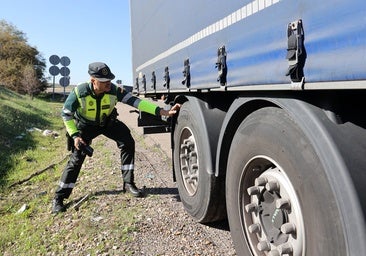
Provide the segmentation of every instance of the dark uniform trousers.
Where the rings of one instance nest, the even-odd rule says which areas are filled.
[[[112,119],[104,126],[84,126],[79,123],[78,128],[80,135],[87,144],[91,143],[93,139],[99,135],[103,135],[115,141],[120,150],[121,166],[123,181],[129,183],[134,182],[134,165],[135,143],[128,127],[122,122],[117,119]],[[60,182],[56,191],[56,198],[63,199],[69,197],[76,183],[80,170],[85,159],[86,155],[79,150],[73,148],[71,156],[63,172]]]

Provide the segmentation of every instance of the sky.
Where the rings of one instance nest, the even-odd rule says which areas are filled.
[[[28,44],[38,50],[46,61],[47,65],[46,72],[46,77],[50,77],[49,82],[54,82],[49,70],[52,65],[49,60],[49,56],[56,55],[60,58],[65,56],[70,59],[69,70],[70,68],[70,84],[74,85],[89,80],[88,65],[92,62],[105,62],[110,68],[116,78],[112,81],[122,80],[123,84],[132,86],[131,40],[130,27],[129,0],[108,0],[104,1],[90,0],[0,0],[0,20],[4,20],[25,34]],[[56,84],[63,77],[59,75],[55,77]],[[56,65],[61,68],[61,64]]]

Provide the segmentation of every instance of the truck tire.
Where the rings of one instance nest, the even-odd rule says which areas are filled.
[[[235,135],[230,149],[227,169],[226,186],[226,198],[229,224],[232,237],[238,255],[284,255],[303,256],[307,255],[342,256],[347,255],[347,240],[343,227],[343,223],[337,202],[328,180],[323,166],[309,140],[284,110],[274,107],[267,107],[251,113],[240,125]]]
[[[225,180],[214,176],[209,166],[211,161],[210,152],[209,138],[205,122],[196,100],[185,102],[182,106],[179,113],[175,127],[174,134],[174,150],[173,154],[174,160],[174,168],[176,180],[180,198],[186,211],[197,221],[201,223],[207,223],[219,220],[226,216],[226,208],[224,190]]]

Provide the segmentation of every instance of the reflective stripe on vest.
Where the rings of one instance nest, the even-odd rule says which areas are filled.
[[[101,121],[103,120],[102,116],[109,116],[112,112],[114,108],[117,103],[117,97],[114,95],[108,94],[104,94],[102,98],[100,100],[100,107],[99,118],[97,118],[98,109],[97,108],[97,99],[89,95],[85,97],[80,97],[79,94],[77,87],[76,86],[75,91],[76,95],[80,105],[77,110],[78,114],[82,116],[84,118],[90,121],[95,121],[99,120]]]

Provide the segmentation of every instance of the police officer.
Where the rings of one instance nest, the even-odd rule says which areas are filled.
[[[136,187],[134,180],[134,163],[135,143],[128,127],[122,122],[117,119],[117,113],[115,106],[118,102],[122,102],[145,112],[158,116],[170,116],[174,115],[181,105],[177,104],[169,110],[165,110],[148,101],[138,98],[118,87],[111,82],[115,77],[108,66],[105,63],[99,62],[90,63],[88,72],[91,78],[90,82],[81,84],[74,88],[66,99],[61,113],[71,144],[72,153],[61,177],[60,182],[56,190],[52,205],[52,213],[57,213],[65,210],[64,199],[69,197],[74,187],[82,165],[86,157],[85,146],[89,146],[94,138],[102,134],[109,138],[115,140],[120,151],[121,163],[121,168],[123,180],[123,190],[127,191],[136,197],[142,196],[141,190]]]

